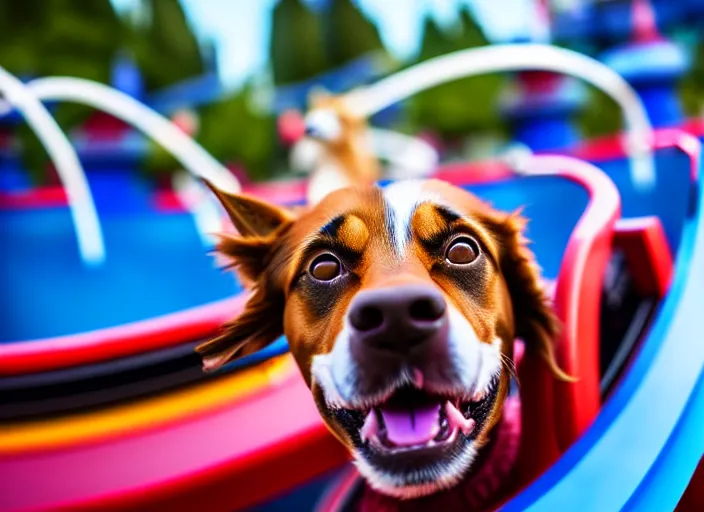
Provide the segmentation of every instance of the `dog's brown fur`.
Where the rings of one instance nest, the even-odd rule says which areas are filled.
[[[480,341],[486,343],[497,337],[501,339],[502,368],[498,398],[477,442],[480,448],[499,418],[512,373],[513,339],[524,339],[528,356],[535,353],[545,360],[557,378],[570,379],[555,364],[552,345],[558,326],[558,322],[540,283],[539,270],[523,235],[525,220],[517,213],[504,213],[493,209],[467,192],[444,183],[430,180],[423,185],[424,189],[461,213],[463,217],[450,225],[438,215],[435,203],[429,200],[418,205],[410,226],[417,240],[429,239],[452,228],[471,232],[486,251],[481,281],[473,282],[478,294],[468,298],[464,285],[460,286],[452,275],[437,271],[436,257],[425,250],[420,242],[413,242],[403,261],[395,261],[384,223],[383,200],[379,189],[368,187],[350,188],[336,191],[296,217],[289,211],[254,198],[227,194],[213,189],[225,207],[240,235],[223,235],[217,250],[230,259],[231,265],[245,279],[253,283],[252,294],[242,314],[224,326],[219,336],[198,346],[206,370],[214,370],[233,359],[253,353],[286,334],[292,353],[326,423],[339,440],[353,450],[350,435],[335,421],[322,390],[310,372],[314,356],[331,352],[351,300],[359,290],[400,285],[407,282],[431,283],[441,289],[450,303],[470,322]],[[335,218],[344,218],[336,243],[363,255],[353,270],[354,276],[322,313],[311,311],[311,300],[305,288],[296,284],[315,254],[306,249],[322,227]]]
[[[319,153],[315,166],[310,174],[308,200],[310,204],[316,203],[332,191],[349,186],[370,186],[380,178],[380,166],[371,149],[367,120],[353,113],[347,105],[344,96],[337,96],[324,93],[312,94],[307,120],[313,119],[316,114],[323,113],[335,119],[339,126],[339,133],[334,137],[311,137],[317,142]]]
[[[341,167],[349,176],[351,182],[358,186],[367,186],[372,184],[381,177],[378,161],[368,149],[364,141],[367,136],[368,124],[366,119],[352,112],[346,103],[344,96],[338,96],[323,94],[316,94],[311,99],[311,110],[321,110],[325,109],[335,113],[342,126],[342,135],[338,140],[329,142],[325,146],[330,155],[339,162]]]

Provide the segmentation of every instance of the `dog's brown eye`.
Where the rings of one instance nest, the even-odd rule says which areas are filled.
[[[449,246],[446,252],[446,258],[448,262],[458,265],[468,264],[472,262],[477,258],[479,253],[477,243],[469,237],[461,237],[454,240]]]
[[[334,256],[330,254],[324,254],[315,258],[310,265],[309,270],[310,275],[317,280],[322,281],[331,281],[340,275],[342,267],[340,261]]]

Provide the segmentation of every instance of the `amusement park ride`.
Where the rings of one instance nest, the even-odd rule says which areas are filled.
[[[307,180],[243,184],[188,136],[188,120],[175,124],[133,95],[127,79],[115,88],[79,79],[46,77],[23,83],[0,68],[3,128],[8,134],[20,119],[30,123],[51,156],[62,186],[36,189],[22,182],[18,163],[8,146],[2,147],[0,202],[2,313],[0,333],[0,511],[105,509],[110,510],[355,510],[367,492],[346,452],[326,429],[291,358],[285,338],[210,375],[203,372],[194,348],[245,307],[248,286],[220,270],[210,254],[212,233],[232,228],[196,176],[230,192],[243,192],[294,208],[312,201]],[[425,142],[375,127],[356,143],[391,164],[380,167],[381,186],[410,174],[436,177],[467,189],[504,211],[523,206],[531,241],[563,327],[556,343],[560,365],[580,379],[575,383],[559,382],[520,363],[520,449],[515,463],[522,485],[511,493],[490,498],[504,510],[699,510],[704,501],[701,459],[704,454],[704,349],[696,330],[704,301],[704,221],[701,155],[702,121],[683,119],[673,86],[687,67],[687,56],[657,32],[648,2],[635,1],[638,15],[633,41],[598,60],[547,44],[529,43],[499,45],[447,54],[333,97],[361,124],[414,94],[458,77],[512,71],[519,86],[517,95],[506,100],[503,111],[527,153],[487,162],[447,163]],[[318,107],[302,118],[287,112],[279,128],[305,166],[321,174],[321,161],[342,173],[351,165],[340,154],[341,122],[334,109]],[[625,124],[623,135],[580,141],[570,121],[582,101],[570,81],[578,79],[604,91],[621,107]],[[145,150],[132,126],[169,150],[192,177],[175,179],[172,190],[157,194],[131,171]],[[64,101],[82,103],[106,113],[101,130],[68,141],[45,106]],[[657,13],[685,3],[693,20],[696,2],[653,2]],[[173,104],[174,96],[161,95],[162,105]]]

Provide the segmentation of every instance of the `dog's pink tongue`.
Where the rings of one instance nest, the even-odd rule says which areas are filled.
[[[398,446],[410,446],[426,443],[436,437],[440,430],[439,419],[441,404],[437,403],[429,403],[406,409],[396,408],[379,408],[386,427],[387,440]]]

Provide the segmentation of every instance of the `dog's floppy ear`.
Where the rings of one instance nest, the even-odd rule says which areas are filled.
[[[222,327],[220,335],[197,346],[196,351],[202,358],[204,371],[215,371],[232,360],[249,355],[269,345],[283,334],[283,300],[277,296],[271,296],[262,287],[257,286],[240,316],[227,323]]]
[[[230,260],[230,266],[235,268],[242,279],[251,283],[253,291],[242,313],[236,318],[223,326],[220,335],[196,347],[196,351],[203,357],[203,370],[214,371],[235,358],[245,356],[264,348],[283,334],[283,292],[276,289],[266,271],[270,261],[274,244],[280,234],[290,226],[294,219],[292,212],[261,200],[243,195],[230,194],[218,189],[205,181],[223,205],[239,234],[235,235],[222,234],[216,250]]]
[[[249,196],[237,194],[230,194],[217,188],[207,180],[203,180],[220,201],[238,232],[244,237],[265,237],[278,229],[284,224],[293,220],[293,216],[286,210],[263,201]]]
[[[509,215],[501,214],[491,215],[489,224],[500,244],[500,267],[509,291],[514,313],[515,335],[523,340],[527,350],[539,354],[544,360],[555,377],[561,380],[570,381],[575,380],[561,370],[555,359],[553,343],[559,328],[559,322],[540,282],[540,270],[531,251],[528,247],[524,232],[527,221],[521,215],[521,211]]]
[[[273,205],[256,198],[239,194],[230,194],[219,189],[206,180],[203,181],[213,192],[223,206],[239,235],[221,234],[215,250],[229,260],[228,268],[234,268],[242,280],[248,283],[255,282],[264,271],[275,235],[295,219],[294,213],[281,207]]]

